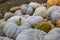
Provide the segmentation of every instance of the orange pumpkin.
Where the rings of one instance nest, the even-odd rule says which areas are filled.
[[[60,0],[58,0],[58,4],[56,5],[60,6]]]
[[[48,8],[52,6],[57,5],[59,0],[48,0],[47,2],[47,6]]]

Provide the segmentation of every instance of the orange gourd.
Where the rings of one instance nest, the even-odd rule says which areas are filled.
[[[57,5],[59,2],[59,0],[48,0],[47,2],[47,6],[49,9],[49,7]]]

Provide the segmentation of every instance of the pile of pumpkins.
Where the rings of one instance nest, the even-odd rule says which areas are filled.
[[[10,12],[5,12],[4,18],[0,20],[0,39],[3,40],[60,40],[60,6],[53,6],[48,9],[46,8],[44,4],[43,5],[36,2],[31,2],[28,4],[24,4],[20,6],[14,7],[13,6],[10,10]]]

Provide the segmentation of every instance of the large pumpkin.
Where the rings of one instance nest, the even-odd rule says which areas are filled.
[[[60,40],[60,28],[53,28],[44,38],[44,40]]]
[[[47,7],[49,8],[50,7],[58,4],[59,0],[48,0],[47,3]]]
[[[35,29],[28,29],[26,30],[25,30],[17,36],[16,40],[43,40],[43,39],[46,34],[44,31]]]
[[[18,34],[22,32],[23,30],[31,28],[31,25],[23,21],[25,21],[25,18],[19,16],[15,16],[13,17],[12,17],[8,20],[4,26],[4,29],[3,29],[6,36],[12,38],[16,38]]]

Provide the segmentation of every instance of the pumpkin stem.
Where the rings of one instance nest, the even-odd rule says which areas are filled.
[[[17,25],[20,26],[21,26],[21,19],[20,17],[18,21],[17,19]]]

